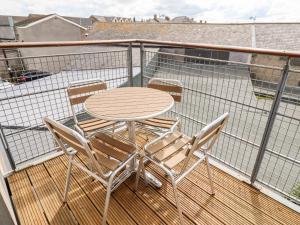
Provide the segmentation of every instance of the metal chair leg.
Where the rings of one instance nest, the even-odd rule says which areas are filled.
[[[140,174],[142,168],[142,164],[140,159],[139,161],[139,165],[136,172],[136,177],[134,191],[137,191],[138,187],[139,180],[140,176],[141,172]]]
[[[180,202],[179,197],[177,191],[176,183],[175,182],[174,178],[172,178],[172,183],[174,195],[177,208],[179,215],[179,221],[181,225],[183,225],[183,216]]]
[[[74,157],[75,156],[71,156],[70,155],[68,164],[67,175],[65,189],[63,198],[63,202],[67,202],[68,194],[68,192],[70,184],[71,173],[72,167],[72,161]]]
[[[181,123],[179,121],[177,128],[180,133],[182,129],[181,127]]]
[[[147,186],[148,185],[148,181],[145,168],[144,163],[143,161],[142,170],[144,180],[144,184]]]
[[[211,170],[208,157],[206,154],[205,158],[207,171],[210,185],[211,189],[211,194],[213,195],[215,194],[213,182],[212,177]]]
[[[109,204],[111,193],[112,180],[110,180],[107,187],[106,199],[105,200],[104,210],[103,214],[102,225],[106,225],[107,216],[109,205]]]
[[[141,157],[139,161],[139,164],[136,175],[135,187],[134,189],[136,192],[138,188],[139,178],[140,180],[141,170],[142,170],[144,180],[145,184],[147,184],[146,173],[145,174],[144,161],[144,157]]]

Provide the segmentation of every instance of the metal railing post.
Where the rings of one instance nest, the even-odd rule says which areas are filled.
[[[140,45],[140,71],[141,83],[141,87],[143,87],[143,83],[144,69],[144,46],[142,42]]]
[[[263,135],[262,139],[257,156],[253,169],[250,180],[252,185],[256,180],[257,176],[263,159],[270,136],[275,120],[277,114],[281,99],[285,86],[288,77],[289,69],[290,57],[288,57],[286,64],[283,70],[282,76],[275,95],[274,98],[270,112]]]
[[[128,74],[128,78],[129,86],[132,87],[133,85],[133,70],[132,66],[133,68],[132,59],[132,43],[130,43],[128,47],[127,60]]]

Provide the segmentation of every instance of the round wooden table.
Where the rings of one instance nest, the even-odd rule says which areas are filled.
[[[127,87],[123,88],[118,88],[102,92],[94,95],[88,98],[85,102],[85,109],[88,113],[96,118],[107,120],[118,121],[128,121],[129,135],[129,140],[135,143],[135,121],[153,118],[166,112],[171,109],[174,104],[174,100],[171,95],[166,92],[154,89],[149,88],[135,87]]]
[[[149,88],[133,87],[126,87],[124,88],[118,88],[102,92],[94,95],[88,98],[85,103],[85,108],[88,113],[93,116],[97,118],[106,120],[123,121],[134,121],[147,119],[155,117],[164,113],[171,109],[174,104],[174,101],[171,95],[166,92],[161,91],[154,89]]]
[[[107,120],[118,121],[127,121],[128,125],[129,139],[131,142],[136,143],[135,132],[135,121],[153,118],[162,114],[166,112],[171,109],[174,104],[174,100],[171,95],[166,92],[154,89],[149,88],[135,87],[126,87],[124,88],[118,88],[110,90],[105,91],[94,95],[90,97],[86,100],[84,105],[85,109],[88,113],[96,118]],[[150,174],[148,172],[147,176],[156,186],[160,187],[161,183]]]

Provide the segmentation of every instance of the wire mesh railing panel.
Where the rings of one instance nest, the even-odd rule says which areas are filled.
[[[7,78],[1,82],[0,99],[0,123],[7,141],[11,156],[15,164],[19,164],[23,162],[48,153],[55,150],[55,146],[42,121],[43,117],[48,116],[66,123],[71,123],[72,114],[69,102],[66,93],[66,89],[70,82],[79,80],[92,79],[100,79],[106,82],[109,89],[123,85],[128,85],[127,50],[122,51],[100,52],[62,55],[18,58],[22,64],[12,68],[0,68],[0,76]],[[15,59],[0,59],[6,63],[0,63],[0,65],[10,65],[10,60],[15,61]],[[137,71],[132,72],[137,73]]]
[[[292,59],[290,67],[285,67],[288,58],[266,55],[237,53],[198,49],[161,48],[157,51],[141,49],[143,62],[141,76],[137,76],[141,70],[137,67],[131,68],[131,60],[140,54],[133,54],[128,50],[66,54],[48,56],[28,57],[21,57],[0,59],[0,75],[3,79],[0,84],[0,124],[5,144],[8,148],[14,164],[18,165],[24,162],[52,152],[56,150],[56,146],[44,125],[41,119],[45,116],[49,116],[64,123],[68,126],[73,126],[72,110],[67,97],[66,89],[72,81],[91,79],[100,79],[106,82],[109,89],[122,86],[136,85],[140,86],[141,81],[145,87],[151,78],[177,79],[183,83],[183,90],[182,101],[178,103],[166,114],[173,117],[180,117],[182,131],[191,136],[196,133],[207,124],[225,112],[230,112],[230,118],[218,141],[210,154],[214,159],[227,165],[239,171],[254,180],[274,189],[299,202],[300,188],[300,59]],[[286,84],[282,86],[284,78],[284,71],[288,71],[288,78]],[[83,112],[84,117],[84,109],[81,104],[75,111]],[[232,61],[233,57],[248,63]],[[280,90],[284,87],[282,97]],[[266,131],[270,132],[270,136],[266,135]]]
[[[300,75],[300,70],[293,70],[293,66],[289,72],[288,77],[279,106],[266,150],[258,175],[257,180],[275,189],[300,202],[300,89],[299,85]],[[291,67],[293,61],[291,59]]]
[[[230,119],[216,146],[211,153],[213,157],[242,172],[247,175],[251,174],[256,157],[272,104],[272,98],[264,97],[259,94],[267,90],[269,94],[275,94],[276,82],[271,85],[264,81],[251,76],[252,67],[259,67],[259,65],[253,65],[209,58],[194,57],[157,52],[145,51],[144,82],[145,86],[151,77],[157,77],[180,80],[184,85],[184,91],[182,103],[177,104],[169,114],[175,116],[179,116],[181,120],[183,131],[190,135],[194,134],[207,124],[225,112],[230,112]],[[272,76],[280,76],[282,72],[281,68],[265,67]]]

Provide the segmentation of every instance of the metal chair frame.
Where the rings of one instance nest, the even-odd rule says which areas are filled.
[[[183,85],[181,81],[174,79],[156,78],[151,78],[148,83],[147,87],[149,87],[150,84],[153,84],[158,81],[158,82],[166,84],[166,86],[177,86],[181,88],[183,88]],[[175,123],[168,129],[166,130],[173,130],[176,128],[178,129],[176,130],[181,130],[181,127],[179,117],[174,118],[176,119]],[[161,128],[159,129],[155,127],[154,127],[150,129],[157,132],[161,132],[163,130],[165,131],[166,129],[165,128]],[[180,95],[176,95],[179,96],[180,96],[180,100],[176,99],[176,97],[177,96],[171,94],[175,101],[180,102],[181,102],[181,98],[182,94],[181,92]],[[150,125],[146,125],[147,127],[152,126]],[[141,127],[145,126],[144,124],[143,126],[139,126]],[[165,91],[168,92],[170,91]],[[153,119],[155,119],[154,117]]]
[[[78,124],[79,122],[77,116],[77,115],[81,113],[76,113],[76,109],[75,109],[74,105],[83,104],[83,102],[78,103],[76,104],[72,103],[72,99],[85,96],[90,96],[96,92],[98,91],[102,91],[107,89],[107,83],[102,80],[98,78],[94,78],[96,79],[91,79],[81,80],[75,81],[70,83],[67,89],[68,98],[70,103],[73,117],[75,123],[74,127],[78,132],[84,136],[86,135],[84,131],[80,128]],[[96,85],[94,84],[99,84],[99,85],[103,84],[104,88],[100,88],[96,90],[89,92],[83,93],[86,95],[81,95],[80,93],[74,97],[71,96],[69,92],[71,88],[82,87],[90,85]],[[112,125],[112,131],[116,130],[115,129],[115,125]],[[102,129],[99,130],[108,130],[104,128]],[[90,135],[94,133],[92,132],[91,132]]]
[[[144,147],[145,151],[145,155],[141,156],[139,164],[140,164],[139,170],[144,169],[141,165],[145,159],[151,161],[160,168],[170,177],[173,188],[177,209],[178,209],[180,224],[183,224],[183,220],[182,211],[179,198],[177,191],[177,184],[181,181],[201,163],[204,161],[206,162],[206,167],[208,174],[209,182],[211,190],[211,194],[214,195],[214,189],[208,155],[208,153],[211,149],[218,138],[229,117],[229,113],[226,113],[221,116],[206,126],[197,134],[193,137],[189,143],[181,148],[188,147],[188,153],[183,161],[179,172],[177,172],[172,169],[166,167],[163,162],[156,159],[151,155],[147,153],[147,149],[152,145],[163,139],[174,132],[174,128],[172,131],[168,132],[146,144]],[[196,157],[196,161],[188,167],[188,165],[192,157]],[[139,180],[137,175],[135,187],[137,190]],[[140,171],[137,172],[140,173]]]
[[[68,198],[68,191],[70,186],[70,182],[72,166],[74,165],[85,172],[92,177],[102,183],[102,184],[107,190],[105,201],[102,223],[104,225],[106,224],[108,210],[111,193],[136,170],[131,170],[130,164],[135,161],[138,154],[138,150],[134,151],[134,153],[130,154],[128,158],[119,165],[115,170],[109,171],[105,173],[102,168],[98,161],[95,159],[93,150],[90,146],[90,142],[84,137],[77,132],[59,123],[52,119],[45,117],[44,122],[56,141],[60,147],[69,158],[68,163],[67,176],[63,198],[63,202],[66,203]],[[76,139],[82,146],[92,165],[93,170],[89,169],[83,165],[75,161],[74,158],[78,150],[71,148],[66,148],[64,142],[54,130],[53,127],[55,127],[70,135]],[[114,138],[116,136],[132,145],[137,149],[137,145],[134,144],[128,140],[121,136],[114,133],[113,134]]]

